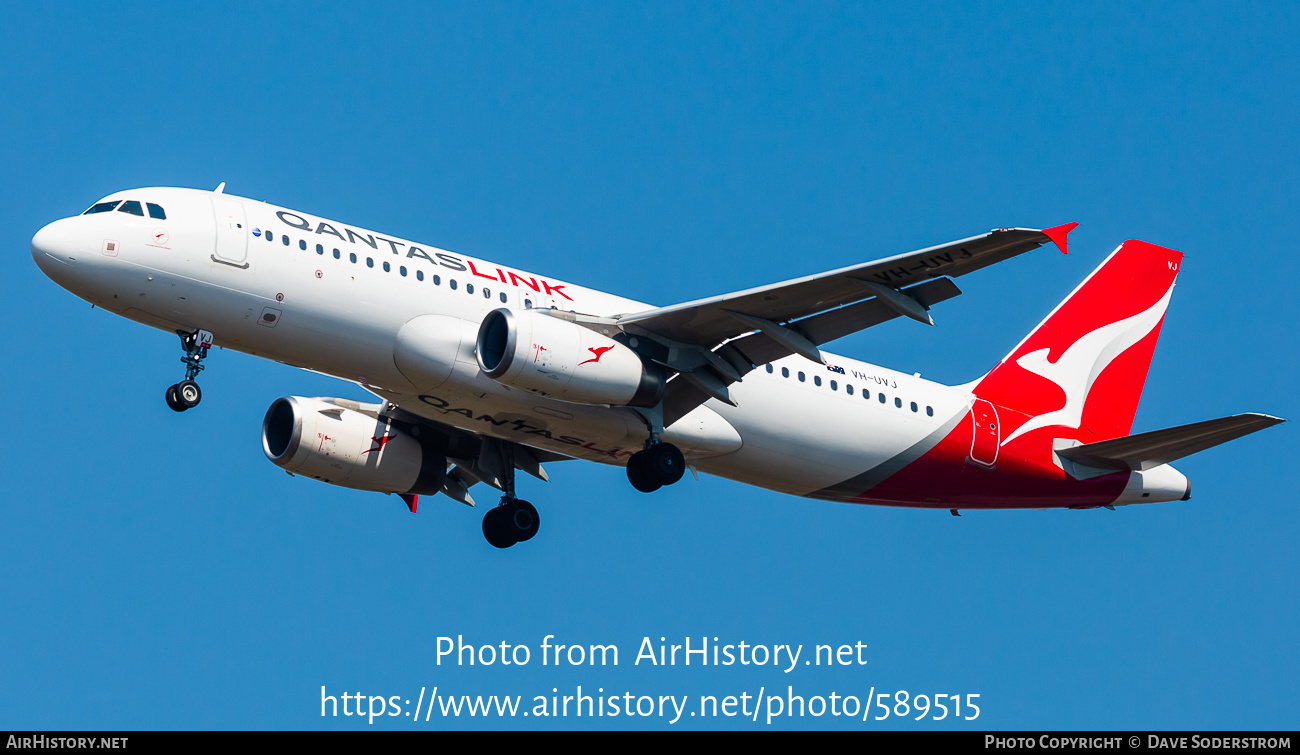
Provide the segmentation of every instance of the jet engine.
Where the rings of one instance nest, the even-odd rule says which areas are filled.
[[[518,311],[498,309],[489,313],[480,326],[476,343],[477,360],[481,371],[502,384],[554,398],[579,403],[653,407],[661,399],[666,383],[666,371],[659,365],[647,364],[628,346],[585,327],[546,314],[540,310]]]
[[[289,472],[343,487],[386,493],[430,495],[439,491],[445,478],[447,463],[445,456],[378,413],[379,404],[365,405],[341,399],[292,397],[279,398],[267,409],[262,428],[262,446],[268,459]]]

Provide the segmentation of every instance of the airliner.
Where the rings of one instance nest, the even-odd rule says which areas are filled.
[[[1189,499],[1191,483],[1169,462],[1284,421],[1251,412],[1133,435],[1130,428],[1184,255],[1138,240],[1125,241],[1004,358],[973,383],[949,386],[824,351],[822,344],[898,317],[933,325],[932,307],[961,293],[954,279],[1050,243],[1064,253],[1074,223],[1042,229],[1002,228],[937,246],[746,290],[659,308],[528,271],[226,193],[224,183],[213,191],[164,187],[133,189],[108,195],[81,214],[46,224],[31,240],[32,257],[48,278],[92,305],[179,336],[185,377],[165,390],[165,401],[177,413],[197,407],[203,395],[197,381],[213,344],[351,381],[379,400],[287,396],[272,402],[262,424],[265,457],[291,474],[353,489],[399,495],[413,514],[421,497],[439,493],[472,507],[471,488],[480,483],[502,494],[481,520],[483,535],[497,549],[532,539],[541,524],[536,507],[515,495],[518,470],[547,481],[546,463],[577,459],[625,467],[631,487],[646,494],[702,472],[792,495],[842,502],[948,510],[1094,508]]]

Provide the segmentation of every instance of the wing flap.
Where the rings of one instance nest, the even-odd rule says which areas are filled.
[[[900,313],[877,297],[819,314],[796,322],[799,329],[815,344],[820,345],[897,317]],[[962,292],[950,278],[941,278],[902,290],[927,310],[937,303],[959,296]]]
[[[1286,420],[1253,412],[1235,415],[1058,450],[1058,455],[1073,462],[1094,468],[1140,471],[1144,471],[1280,423]]]
[[[873,298],[796,321],[790,324],[816,346],[901,316],[900,312],[878,298]],[[740,378],[754,368],[748,365],[762,365],[795,353],[784,344],[759,331],[731,340],[716,353],[730,351],[740,354],[741,360],[727,360],[733,365],[738,361],[747,362],[744,368],[734,367]],[[664,396],[664,421],[666,428],[714,395],[694,382],[675,378],[669,384]],[[959,295],[961,291],[949,278],[943,278],[906,288],[904,292],[926,308]],[[733,377],[721,375],[724,386],[736,381]]]
[[[873,298],[796,321],[788,326],[797,330],[812,343],[818,346],[900,316],[899,312],[877,298]],[[739,350],[752,364],[759,365],[796,353],[782,344],[760,332],[739,337],[728,342],[728,346]],[[914,286],[903,291],[927,308],[958,295],[962,291],[949,279],[944,278]]]

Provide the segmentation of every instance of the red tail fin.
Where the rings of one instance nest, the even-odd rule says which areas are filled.
[[[1180,252],[1132,240],[1125,242],[977,385],[974,392],[978,397],[1012,410],[1002,417],[1001,446],[1005,446],[1026,435],[1036,439],[1069,438],[1090,442],[1124,436],[1129,433],[1154,349],[1183,256]]]

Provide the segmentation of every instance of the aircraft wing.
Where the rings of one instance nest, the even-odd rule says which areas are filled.
[[[896,290],[937,278],[960,276],[1029,251],[1051,241],[1065,251],[1066,235],[1077,225],[1073,223],[1044,230],[1016,228],[995,230],[984,234],[896,256],[738,292],[620,316],[617,322],[622,326],[634,325],[649,332],[683,343],[714,346],[725,339],[756,329],[737,319],[733,312],[775,323],[785,323],[879,295],[881,289]]]
[[[824,364],[818,345],[902,315],[933,325],[929,307],[961,293],[951,278],[969,273],[1052,242],[1065,252],[1067,236],[1077,222],[1041,230],[1021,228],[1002,229],[921,250],[744,291],[618,316],[614,321],[626,332],[643,334],[665,346],[664,356],[656,360],[678,373],[670,380],[664,401],[665,428],[711,397],[733,404],[726,386],[739,381],[754,367],[795,353]]]

